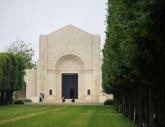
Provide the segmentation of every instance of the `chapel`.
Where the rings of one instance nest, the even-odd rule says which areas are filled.
[[[63,96],[66,98],[66,101],[70,101],[70,99],[74,98],[76,102],[92,102],[96,103],[98,102],[102,102],[109,96],[102,92],[101,79],[101,65],[102,63],[100,54],[101,50],[100,41],[100,36],[89,33],[76,27],[72,25],[69,25],[46,35],[40,35],[39,42],[39,58],[37,62],[37,70],[26,70],[26,74],[25,78],[26,84],[26,98],[30,98],[34,102],[39,102],[39,96],[41,93],[44,94],[44,102],[61,102]]]

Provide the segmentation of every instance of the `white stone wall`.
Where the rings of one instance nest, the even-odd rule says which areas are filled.
[[[37,85],[37,79],[36,81],[37,77],[37,71],[35,70],[26,70],[25,83],[26,81],[26,98],[30,98],[36,96],[37,96],[37,88],[36,83]]]

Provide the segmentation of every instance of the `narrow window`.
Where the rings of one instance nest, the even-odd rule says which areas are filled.
[[[87,90],[87,95],[90,95],[90,89]]]
[[[52,95],[52,90],[49,90],[49,95]]]

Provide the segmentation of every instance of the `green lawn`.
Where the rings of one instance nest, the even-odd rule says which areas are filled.
[[[114,107],[113,106],[93,105],[8,105],[6,106],[0,106],[0,127],[135,127],[132,122],[131,122],[121,114],[115,111]]]

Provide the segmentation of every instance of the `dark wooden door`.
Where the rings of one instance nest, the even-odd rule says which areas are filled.
[[[65,97],[67,99],[75,98],[76,100],[78,97],[78,74],[62,74],[62,97]]]

